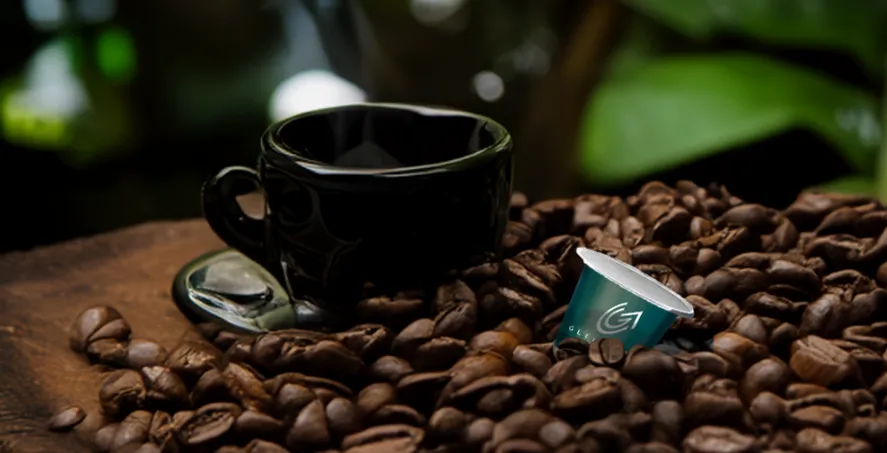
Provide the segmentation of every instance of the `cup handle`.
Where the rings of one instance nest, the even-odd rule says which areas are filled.
[[[263,232],[264,224],[263,220],[251,218],[244,212],[236,200],[237,196],[246,194],[261,186],[258,174],[254,169],[238,166],[234,166],[225,168],[204,183],[202,191],[202,205],[205,217],[213,231],[226,243],[260,264],[264,262],[264,236]]]

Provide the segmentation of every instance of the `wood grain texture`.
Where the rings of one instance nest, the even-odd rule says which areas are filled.
[[[189,260],[207,251],[223,246],[202,219],[190,221],[150,223],[89,238],[81,239],[34,250],[0,256],[0,453],[71,453],[88,452],[92,434],[102,421],[97,395],[103,369],[89,365],[85,358],[68,349],[67,329],[74,317],[84,309],[95,305],[106,304],[117,308],[130,323],[134,337],[150,338],[171,349],[183,334],[194,334],[193,327],[178,310],[171,298],[170,289],[174,275]],[[88,418],[71,433],[61,434],[48,432],[45,425],[52,412],[68,404],[78,405],[87,411]]]

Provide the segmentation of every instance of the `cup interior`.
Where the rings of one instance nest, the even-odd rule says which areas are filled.
[[[311,112],[290,119],[282,123],[273,134],[278,146],[298,158],[333,167],[369,169],[394,169],[438,164],[459,159],[491,147],[503,139],[506,134],[500,126],[483,117],[457,111],[422,107],[380,104],[361,104]]]
[[[626,264],[607,255],[585,248],[579,248],[576,252],[587,266],[624,289],[669,312],[684,317],[692,317],[694,313],[693,308],[685,299],[643,272],[632,266]]]

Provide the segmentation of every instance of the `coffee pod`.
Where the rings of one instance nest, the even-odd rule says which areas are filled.
[[[618,338],[627,349],[639,345],[651,347],[657,344],[678,316],[692,318],[694,313],[692,305],[676,293],[636,268],[603,254],[584,248],[578,248],[576,252],[585,264],[555,340],[555,346],[570,336],[590,342],[598,338]]]

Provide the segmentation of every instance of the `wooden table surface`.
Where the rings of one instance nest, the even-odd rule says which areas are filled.
[[[89,365],[85,358],[69,349],[66,330],[79,311],[94,305],[105,304],[116,307],[130,323],[134,337],[150,338],[170,349],[183,334],[193,329],[171,300],[170,288],[174,275],[186,262],[204,252],[223,246],[202,219],[189,221],[152,223],[24,252],[18,252],[0,256],[0,453],[77,453],[90,451],[88,441],[101,420],[97,397],[101,373],[99,369]],[[46,421],[53,411],[68,404],[78,405],[87,411],[89,418],[71,433],[59,434],[46,431]]]

